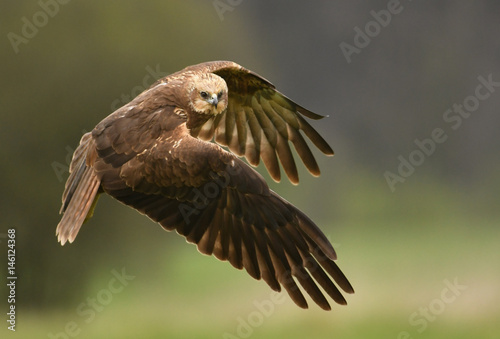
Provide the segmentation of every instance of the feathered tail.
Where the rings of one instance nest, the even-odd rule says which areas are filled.
[[[64,213],[62,218],[57,227],[56,232],[59,240],[63,246],[67,241],[73,242],[76,237],[81,226],[86,221],[92,216],[94,208],[97,202],[100,185],[100,181],[96,175],[92,167],[96,157],[96,153],[93,140],[90,132],[83,135],[80,144],[74,153],[72,161],[70,165],[70,175],[65,185],[65,189],[62,198],[62,205],[60,213]]]

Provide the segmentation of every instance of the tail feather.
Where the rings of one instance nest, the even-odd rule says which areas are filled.
[[[57,227],[56,232],[59,240],[63,246],[67,241],[73,242],[77,235],[79,230],[84,222],[92,216],[93,210],[97,201],[100,186],[100,182],[89,162],[90,154],[96,150],[93,147],[93,141],[90,133],[86,133],[82,138],[79,146],[75,152],[70,167],[70,175],[65,186],[60,213],[64,213],[62,218]]]

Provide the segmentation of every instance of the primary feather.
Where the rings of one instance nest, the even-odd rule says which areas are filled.
[[[307,308],[307,302],[298,286],[302,287],[321,308],[330,310],[330,305],[318,285],[338,304],[347,303],[337,287],[348,293],[354,293],[351,285],[335,263],[336,254],[329,241],[312,220],[269,188],[261,175],[237,157],[245,157],[250,164],[256,166],[262,160],[274,181],[281,178],[280,163],[292,184],[300,182],[292,151],[292,145],[312,175],[320,175],[319,168],[305,139],[309,138],[316,147],[326,155],[333,155],[333,150],[304,118],[319,119],[323,117],[303,108],[276,90],[269,81],[233,62],[218,61],[193,65],[159,80],[147,90],[100,122],[91,132],[84,135],[73,157],[68,180],[63,195],[62,218],[55,231],[61,244],[73,242],[81,226],[91,215],[99,194],[106,193],[157,222],[167,230],[175,230],[197,246],[200,252],[229,262],[238,269],[244,268],[254,279],[263,279],[273,290],[280,291],[283,286],[298,306]]]

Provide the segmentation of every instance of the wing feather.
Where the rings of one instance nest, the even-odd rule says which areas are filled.
[[[300,106],[278,91],[269,81],[257,74],[233,62],[217,61],[192,66],[184,69],[195,72],[212,72],[224,78],[228,87],[228,106],[225,112],[218,116],[210,119],[201,128],[191,131],[191,134],[205,140],[213,139],[218,143],[229,148],[235,155],[244,156],[252,166],[257,166],[261,158],[274,181],[280,181],[281,177],[279,163],[280,163],[291,182],[297,184],[299,180],[297,169],[291,153],[289,142],[293,145],[306,167],[314,176],[318,176],[320,172],[316,161],[307,143],[301,134],[301,130],[320,151],[327,155],[333,155],[333,151],[327,143],[303,117],[317,120],[323,117]],[[264,137],[268,141],[261,141]],[[282,141],[277,137],[282,136]]]
[[[280,161],[288,177],[293,184],[298,184],[299,181],[298,172],[289,144],[285,138],[278,134],[276,147],[275,148]]]
[[[152,189],[148,187],[123,188],[115,192],[108,192],[121,201],[135,208],[161,224],[166,230],[174,230],[186,237],[187,241],[196,244],[200,252],[229,262],[238,269],[244,268],[252,278],[264,280],[274,291],[280,291],[283,287],[297,305],[304,308],[309,307],[302,291],[310,295],[313,301],[326,311],[331,308],[325,296],[329,296],[338,303],[345,304],[345,300],[335,283],[346,292],[351,293],[352,287],[333,261],[335,253],[325,236],[313,222],[292,205],[268,189],[263,178],[254,170],[233,155],[224,161],[225,167],[217,169],[213,167],[210,175],[204,174],[205,180],[201,186],[186,186]],[[194,192],[208,192],[203,185],[211,185],[219,183],[216,193],[202,199]],[[160,183],[161,172],[147,172],[151,183]],[[219,146],[208,143],[209,147],[203,154],[212,160],[214,155],[209,152]],[[144,170],[152,167],[146,161],[158,161],[153,157],[144,159]],[[183,147],[189,148],[190,138],[182,142]],[[150,194],[151,191],[168,192],[168,196],[162,194]],[[156,148],[159,154],[163,154],[160,143]],[[187,205],[189,213],[188,218],[184,213]],[[197,162],[204,161],[201,155]],[[265,136],[261,140],[267,140]]]
[[[243,154],[251,165],[258,165],[261,159],[274,180],[281,180],[280,163],[291,182],[298,183],[298,174],[290,143],[313,176],[319,174],[319,169],[305,137],[328,156],[334,153],[326,142],[304,118],[319,119],[323,117],[301,107],[276,90],[270,82],[251,71],[231,62],[215,62],[191,66],[158,82],[131,102],[105,119],[81,140],[91,143],[91,152],[77,150],[71,169],[71,174],[63,198],[63,210],[66,209],[68,224],[81,223],[89,211],[96,195],[103,191],[151,218],[167,230],[175,230],[196,246],[200,252],[230,262],[233,267],[246,270],[254,279],[263,279],[275,292],[284,288],[297,305],[304,308],[309,307],[302,291],[306,291],[321,308],[331,309],[324,292],[339,304],[346,304],[340,289],[353,294],[352,286],[335,263],[336,254],[328,239],[311,220],[291,204],[269,189],[262,176],[235,156]],[[188,131],[182,114],[175,110],[175,93],[167,91],[149,103],[151,107],[144,109],[143,101],[163,87],[158,85],[184,79],[185,72],[214,72],[225,79],[229,89],[229,103],[226,112],[211,119],[195,130]],[[72,229],[66,227],[58,233],[70,241],[75,238]],[[234,155],[207,141],[212,139],[228,148]]]
[[[245,156],[251,165],[256,166],[259,164],[261,139],[262,131],[255,115],[254,110],[250,107],[244,107],[244,111],[246,115],[247,119],[247,126],[248,126],[244,149],[245,149]]]
[[[261,157],[263,161],[266,168],[273,179],[278,182],[281,180],[281,174],[278,161],[274,147],[270,143],[265,135],[261,135],[261,144],[260,142]]]

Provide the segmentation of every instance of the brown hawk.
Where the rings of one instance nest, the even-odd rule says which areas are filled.
[[[261,158],[274,181],[280,181],[280,162],[291,183],[298,183],[298,173],[290,147],[289,140],[312,175],[317,176],[321,173],[301,131],[326,155],[333,155],[332,149],[304,118],[319,119],[323,117],[301,107],[279,92],[269,81],[233,62],[217,61],[193,65],[159,80],[133,100],[104,119],[89,133],[84,134],[73,156],[62,200],[62,218],[55,232],[61,244],[73,242],[82,224],[92,216],[99,194],[106,193],[150,218],[167,230],[175,230],[198,248],[201,253],[229,261],[235,268],[244,269],[255,279],[263,279],[274,291],[280,291],[282,285],[296,304],[304,309],[308,307],[297,281],[321,308],[329,310],[330,305],[317,284],[338,304],[347,304],[333,281],[346,293],[354,293],[350,283],[335,263],[336,255],[332,246],[320,229],[303,213],[269,188],[262,176],[238,158],[243,155],[250,164],[256,166]]]

